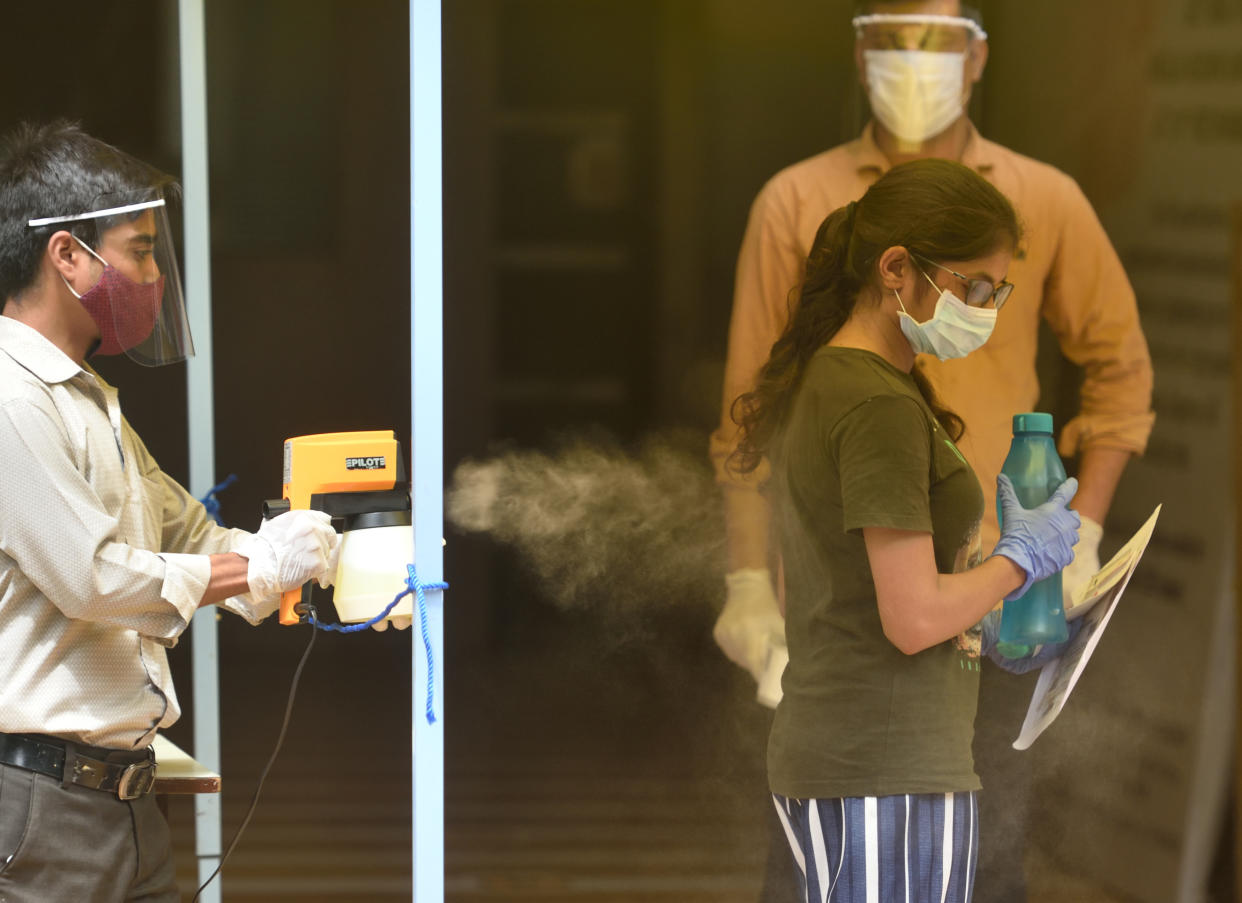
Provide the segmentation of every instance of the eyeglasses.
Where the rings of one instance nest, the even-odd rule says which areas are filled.
[[[1012,292],[1014,286],[1006,280],[993,284],[987,280],[968,277],[949,268],[917,255],[912,255],[917,259],[948,272],[968,286],[964,300],[968,306],[983,308],[991,305],[996,311],[1000,310]]]

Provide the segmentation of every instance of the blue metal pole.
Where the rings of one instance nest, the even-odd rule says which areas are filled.
[[[203,0],[179,0],[179,31],[184,210],[185,293],[196,354],[188,361],[187,372],[190,489],[199,498],[215,484],[213,366],[211,307],[205,33]],[[220,772],[220,742],[216,608],[212,606],[199,611],[192,623],[195,758],[213,771]],[[221,802],[219,794],[195,794],[195,839],[199,884],[206,880],[217,866],[221,850]],[[206,903],[220,903],[222,882],[218,878],[199,898]]]
[[[443,571],[443,413],[442,318],[443,284],[441,69],[441,0],[410,0],[411,298],[411,375],[412,423],[411,464],[415,537],[414,560],[421,583],[440,582]],[[444,710],[443,593],[433,589],[426,592],[427,631],[434,658],[434,681],[417,624],[410,632],[413,648],[413,899],[419,903],[441,903],[444,899]],[[435,720],[429,719],[426,704],[429,680],[432,685]]]

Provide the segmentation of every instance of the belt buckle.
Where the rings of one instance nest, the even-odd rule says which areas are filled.
[[[155,763],[151,761],[145,761],[132,764],[126,768],[120,778],[117,788],[117,796],[122,800],[132,800],[142,797],[152,789],[155,781]]]

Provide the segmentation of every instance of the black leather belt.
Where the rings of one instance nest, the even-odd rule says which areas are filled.
[[[122,800],[136,799],[148,793],[154,787],[156,766],[153,749],[148,748],[141,751],[111,750],[81,745],[51,737],[0,733],[0,763],[40,773],[60,781],[114,794]]]

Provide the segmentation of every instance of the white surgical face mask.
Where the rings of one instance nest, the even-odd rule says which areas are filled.
[[[912,143],[920,143],[945,131],[964,111],[963,97],[965,53],[910,50],[864,50],[865,74],[871,110],[878,120],[899,139]]]
[[[945,289],[940,292],[932,318],[922,323],[915,321],[905,310],[899,294],[894,290],[901,308],[898,315],[900,328],[915,353],[933,354],[941,360],[963,357],[985,344],[993,331],[997,316],[996,309],[973,307],[967,305],[949,290]]]

